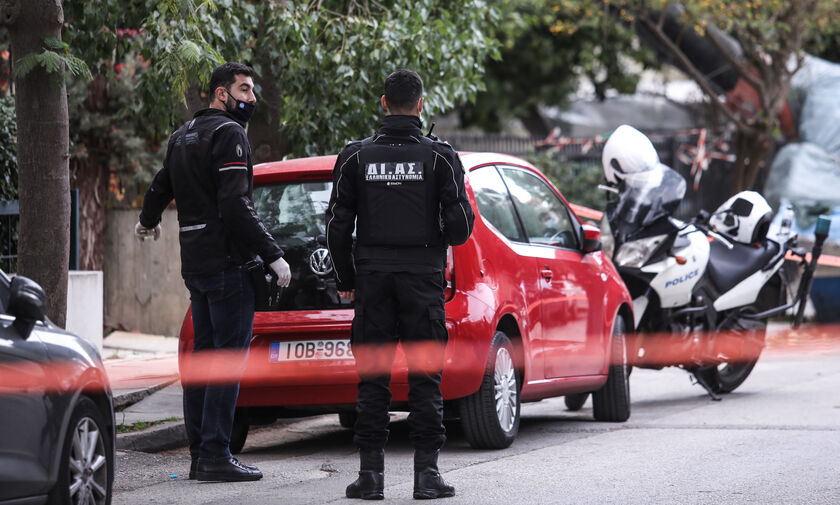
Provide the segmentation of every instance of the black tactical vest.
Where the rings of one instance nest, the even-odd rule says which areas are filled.
[[[364,141],[359,152],[359,167],[357,173],[358,202],[357,235],[357,244],[362,247],[409,248],[442,248],[444,244],[441,230],[438,188],[434,171],[435,156],[431,145],[432,141],[424,138],[408,137],[393,137],[385,135],[378,135]]]

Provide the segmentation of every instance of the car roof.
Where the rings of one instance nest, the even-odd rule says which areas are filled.
[[[306,179],[320,179],[332,177],[331,176],[337,155],[309,157],[262,163],[254,166],[254,177],[256,183],[262,183]]]
[[[333,155],[301,158],[288,160],[262,163],[254,167],[255,182],[260,183],[307,179],[319,179],[331,177],[337,156]],[[493,164],[503,163],[535,169],[533,165],[523,159],[506,154],[482,152],[463,152],[458,154],[463,164],[468,171],[478,167]]]

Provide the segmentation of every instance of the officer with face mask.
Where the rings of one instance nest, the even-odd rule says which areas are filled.
[[[453,496],[456,490],[439,475],[437,460],[445,438],[440,380],[448,334],[445,325],[444,295],[446,246],[463,244],[471,234],[474,215],[465,192],[463,167],[455,151],[447,144],[422,135],[420,118],[423,102],[423,83],[418,73],[400,69],[387,77],[381,103],[387,113],[376,135],[359,142],[351,142],[340,152],[335,165],[332,195],[326,215],[327,242],[333,260],[338,290],[342,298],[356,300],[351,340],[359,381],[354,439],[360,451],[360,477],[346,488],[347,498],[382,499],[384,495],[384,448],[388,433],[391,367],[398,341],[406,354],[409,374],[409,422],[414,449],[414,497],[421,499]],[[351,236],[356,227],[355,249]]]
[[[205,356],[213,360],[208,372],[242,370],[251,337],[255,303],[254,285],[248,267],[255,263],[257,255],[276,273],[278,286],[288,286],[291,276],[289,266],[283,258],[283,252],[257,216],[252,203],[253,170],[248,139],[244,128],[254,111],[256,99],[253,90],[253,69],[238,63],[226,63],[214,69],[210,81],[211,103],[171,135],[163,166],[146,192],[142,211],[134,232],[139,239],[159,238],[161,214],[174,197],[177,203],[182,275],[190,294],[194,339],[194,356]],[[229,447],[239,383],[201,383],[184,376],[184,413],[192,460],[189,477],[206,481],[249,481],[261,479],[262,473],[255,467],[243,464],[231,455]],[[210,350],[241,350],[238,354],[215,358]]]

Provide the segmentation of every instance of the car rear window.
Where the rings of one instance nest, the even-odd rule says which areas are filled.
[[[267,301],[257,302],[258,310],[309,310],[347,308],[352,304],[339,298],[334,281],[332,263],[325,245],[325,215],[332,188],[332,182],[327,180],[261,184],[254,188],[253,199],[256,211],[269,231],[284,251],[284,257],[291,267],[292,281],[288,288],[273,288]]]

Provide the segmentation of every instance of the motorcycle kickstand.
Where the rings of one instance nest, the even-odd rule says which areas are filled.
[[[719,395],[715,393],[705,379],[695,372],[692,372],[692,376],[694,377],[695,383],[701,385],[709,395],[713,401],[720,401],[723,399]]]

